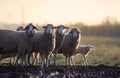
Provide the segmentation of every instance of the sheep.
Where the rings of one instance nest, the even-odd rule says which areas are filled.
[[[75,65],[74,60],[74,58],[75,56],[80,54],[81,55],[82,55],[84,63],[85,66],[89,65],[87,63],[87,58],[86,58],[91,49],[94,48],[92,45],[79,45],[76,49],[74,53],[72,58],[71,59],[71,63],[72,61],[73,65]]]
[[[55,47],[54,51],[51,53],[50,58],[51,58],[53,52],[54,55],[54,60],[53,64],[56,65],[58,65],[56,63],[56,59],[58,51],[61,47],[62,42],[65,31],[65,30],[69,28],[69,27],[63,25],[59,25],[56,31],[56,39],[55,37],[56,40]]]
[[[12,53],[14,54],[6,54],[2,55],[4,54],[0,55],[0,64],[2,60],[3,59],[11,57],[10,58],[10,63],[8,63],[12,65],[13,63],[15,58],[13,58],[13,62],[12,61],[12,57],[15,57],[16,55],[16,53]],[[17,28],[16,31],[24,31],[24,27],[21,26]]]
[[[63,38],[62,45],[62,46],[58,53],[62,53],[66,58],[66,65],[71,65],[70,60],[71,57],[74,53],[76,48],[80,42],[81,37],[81,33],[80,29],[76,28],[72,28],[66,33],[65,34]]]
[[[16,53],[12,53],[10,54],[4,54],[0,55],[0,65],[2,60],[2,59],[9,58],[10,58],[10,60],[9,64],[12,65],[13,65],[13,64],[15,60]],[[15,30],[18,31],[24,31],[24,27],[20,26]],[[12,58],[13,57],[15,58]]]
[[[32,52],[37,52],[38,53],[39,51],[41,58],[41,68],[45,67],[44,66],[44,64],[47,68],[48,67],[48,63],[49,55],[53,50],[55,45],[55,37],[54,39],[55,35],[53,31],[54,28],[57,28],[52,26],[54,25],[50,24],[47,24],[47,25],[42,28],[45,28],[44,32],[39,32],[35,33],[34,40],[33,38],[33,43]],[[29,58],[31,54],[28,54]]]
[[[20,64],[23,65],[23,61],[25,61],[24,58],[25,60],[26,52],[30,52],[32,47],[31,43],[32,45],[32,38],[34,37],[34,33],[35,33],[34,29],[39,30],[31,23],[27,25],[24,29],[26,31],[21,32],[9,30],[0,30],[0,54],[4,54],[17,53],[17,59],[15,64],[17,64],[18,59],[21,58]]]
[[[14,64],[15,63],[15,59],[16,53],[14,54],[10,54],[10,64]],[[24,27],[22,26],[18,26],[20,27],[17,27],[16,31],[20,31],[18,32],[24,31]],[[13,58],[12,59],[12,57],[13,57]]]
[[[20,26],[15,30],[18,31],[24,31],[24,27]]]

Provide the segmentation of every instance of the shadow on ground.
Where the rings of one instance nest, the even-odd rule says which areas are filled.
[[[0,78],[116,78],[120,77],[120,67],[112,66],[99,65],[97,66],[71,66],[73,67],[67,66],[51,66],[48,68],[41,69],[40,66],[30,66],[26,67],[16,66],[0,66]]]

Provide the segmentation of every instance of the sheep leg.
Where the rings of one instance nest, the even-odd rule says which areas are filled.
[[[66,58],[66,64],[67,66],[71,64],[69,62],[70,60],[69,55],[67,55]]]
[[[37,53],[36,60],[36,65],[39,65],[39,53]]]
[[[49,54],[48,64],[51,65],[50,60],[51,62],[52,57],[52,53]]]
[[[71,63],[74,67],[75,66],[74,57],[74,56],[70,58]]]
[[[34,64],[39,65],[39,52],[38,54],[37,52],[35,61],[36,63]]]
[[[52,52],[49,56],[49,65],[51,65],[50,61],[52,58]]]
[[[10,56],[10,63],[8,64],[13,65],[14,63],[13,62],[14,60],[12,56]]]
[[[55,50],[54,53],[54,60],[53,64],[56,65],[57,65],[56,61],[57,57],[57,54],[58,50]]]
[[[13,57],[10,56],[10,60],[9,64],[12,65],[13,65]]]
[[[44,68],[45,60],[45,55],[43,53],[41,56],[41,68]]]
[[[29,65],[33,65],[30,63],[31,55],[33,60],[32,52],[30,53],[28,53],[28,59],[27,60]]]
[[[87,66],[87,60],[85,56],[83,55],[82,54],[83,57],[84,65]]]
[[[68,56],[68,65],[71,66],[70,58],[72,57]]]
[[[66,55],[66,67],[68,64],[68,57]]]
[[[24,47],[19,47],[21,48],[18,48],[17,52],[17,56],[16,65],[18,61],[19,58],[20,60],[20,65],[23,65],[23,61],[25,58],[25,53],[24,55],[25,50]]]
[[[32,64],[33,66],[36,60],[36,53],[33,53],[32,56]]]
[[[49,63],[49,59],[48,61],[49,56],[47,54],[46,61],[46,67],[48,67]]]
[[[17,55],[16,55],[16,61],[15,61],[15,65],[18,65],[18,61],[20,58],[21,57],[21,53],[20,52],[17,53]],[[19,50],[18,50],[19,51]]]
[[[10,64],[9,62],[10,65],[14,65],[15,57],[14,59],[15,56],[11,54],[10,57]]]
[[[12,61],[12,56],[10,54],[10,59],[9,63],[11,66],[13,62]]]
[[[20,58],[20,57],[17,53],[16,62],[15,60],[15,65],[18,65],[18,61]]]
[[[20,56],[20,64],[22,67],[23,63],[24,57],[23,54],[21,58]]]
[[[36,51],[33,56],[34,56],[32,63],[32,65],[37,61],[37,59],[36,61],[38,53]]]
[[[33,61],[32,62],[31,65],[34,65],[35,60],[35,56],[33,52],[30,56],[29,60]]]
[[[37,53],[35,52],[31,54],[32,60],[31,66],[32,65],[34,65],[36,61],[37,55]]]
[[[24,59],[25,65],[29,65],[28,62],[28,55],[24,55]]]
[[[2,55],[0,55],[0,64],[1,66],[2,56]]]
[[[16,64],[15,63],[16,57],[17,56],[12,57],[12,65]]]
[[[21,56],[22,56],[20,60],[20,65],[22,66],[23,65],[27,65],[26,59],[26,55],[22,53]]]

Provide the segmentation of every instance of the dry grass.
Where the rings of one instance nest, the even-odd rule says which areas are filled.
[[[120,66],[120,40],[119,38],[115,38],[101,37],[82,37],[81,42],[81,43],[79,44],[84,45],[90,44],[93,45],[95,48],[96,49],[91,51],[88,55],[87,58],[89,66],[90,65],[96,65],[103,64],[111,66],[118,65],[116,66]],[[58,55],[57,59],[57,63],[60,65],[64,65],[65,63],[65,57],[61,54],[62,55]],[[82,65],[83,63],[82,58],[81,56],[77,56],[75,59],[76,64],[78,65]],[[8,59],[6,59],[1,62],[5,63],[8,62]],[[94,52],[94,51],[95,51],[95,55]]]
[[[94,49],[96,50],[93,50],[88,54],[87,59],[88,57],[87,61],[88,59],[88,64],[91,65],[105,64],[106,65],[113,66],[115,65],[120,66],[120,40],[119,38],[115,38],[101,37],[82,37],[81,42],[80,44],[83,45],[91,44],[92,45],[96,48]],[[77,56],[75,59],[76,64],[78,65],[82,65],[83,63],[82,58],[81,56]],[[62,63],[61,62],[61,57],[62,58],[64,57],[60,55],[59,57],[60,59],[58,59],[58,63],[59,63],[62,64],[63,64],[63,62],[66,60],[64,59],[62,59],[63,60],[64,60]],[[95,54],[94,52],[95,51]]]

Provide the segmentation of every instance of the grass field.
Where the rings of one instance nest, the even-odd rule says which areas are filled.
[[[82,37],[80,45],[85,45],[90,44],[94,46],[95,48],[95,50],[90,50],[92,51],[88,54],[87,58],[89,66],[90,65],[95,65],[104,64],[110,66],[115,66],[113,65],[120,66],[120,40],[119,38],[115,38],[101,37]],[[76,56],[75,61],[77,65],[83,65],[82,57],[80,56]],[[66,61],[65,60],[64,56],[60,55],[59,54],[58,60],[58,64],[64,64],[66,63],[62,63]],[[62,58],[64,59],[61,59]]]
[[[80,44],[83,45],[91,44],[92,45],[95,47],[95,50],[90,50],[92,51],[88,54],[87,58],[88,62],[89,65],[93,65],[96,66],[94,65],[104,64],[110,66],[119,66],[120,68],[120,40],[119,38],[115,38],[101,37],[92,37],[88,36],[90,37],[82,37],[81,42]],[[65,63],[65,57],[61,54],[59,54],[57,58],[57,63],[60,65],[64,65]],[[77,65],[83,65],[82,57],[80,56],[76,56],[75,61]],[[6,59],[1,62],[4,63],[8,62],[8,59]]]

